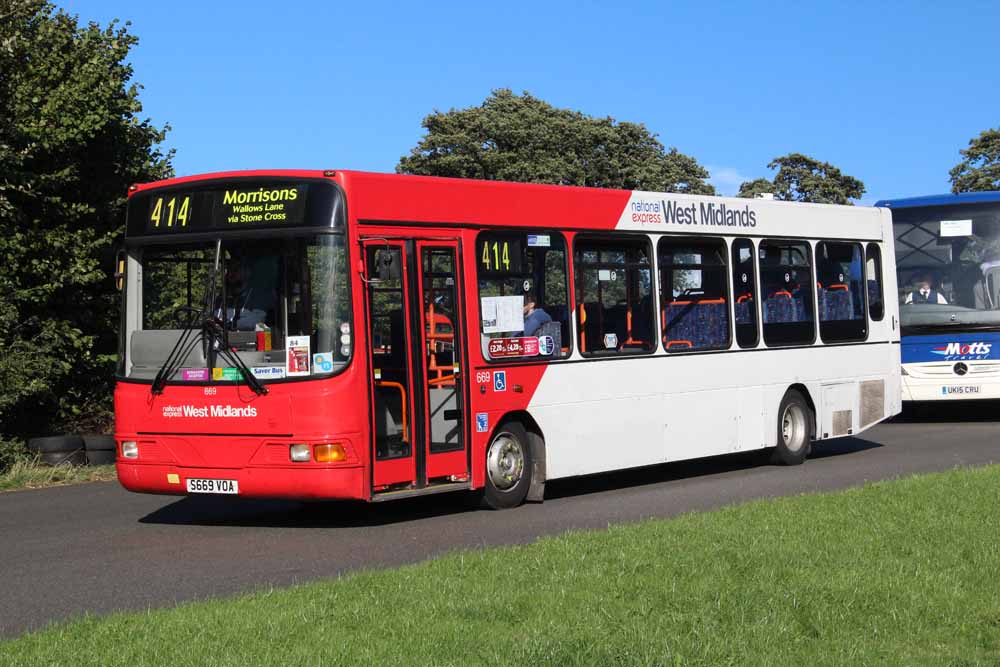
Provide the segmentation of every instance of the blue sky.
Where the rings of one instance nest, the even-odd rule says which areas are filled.
[[[1000,123],[1000,89],[998,85],[1000,3],[768,3],[649,2],[645,3],[546,2],[334,3],[330,2],[66,0],[58,4],[85,21],[129,20],[140,41],[131,56],[147,117],[173,126],[166,145],[176,149],[177,174],[248,168],[340,168],[391,171],[422,135],[421,120],[429,111],[477,105],[498,86],[527,91],[555,105],[646,124],[666,144],[689,154],[708,167],[721,194],[733,194],[742,180],[769,174],[765,165],[774,157],[796,150],[832,163],[867,183],[866,204],[879,198],[947,192],[948,172],[971,137]]]

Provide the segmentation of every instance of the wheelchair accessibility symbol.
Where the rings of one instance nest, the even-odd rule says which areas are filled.
[[[494,392],[506,392],[506,371],[495,371],[493,375],[494,383]]]
[[[333,368],[333,353],[317,353],[313,355],[313,360],[315,371],[321,373],[332,372]]]

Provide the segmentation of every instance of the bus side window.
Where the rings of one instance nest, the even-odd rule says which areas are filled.
[[[662,340],[666,352],[679,352],[729,348],[730,342],[728,284],[725,243],[720,239],[698,239],[662,237],[658,244],[658,258],[660,285]]]
[[[815,291],[812,273],[811,249],[808,242],[765,240],[759,244],[759,257],[764,341],[769,346],[812,344],[815,339],[814,295]]]
[[[733,290],[736,337],[739,347],[744,348],[756,347],[759,339],[757,320],[757,293],[755,275],[753,242],[748,239],[737,239],[732,244]]]
[[[869,308],[869,315],[872,321],[881,321],[884,315],[884,310],[881,251],[878,245],[874,243],[869,243],[866,249],[866,277]]]
[[[506,361],[544,358],[557,359],[569,356],[571,348],[566,243],[561,235],[554,233],[501,232],[481,232],[476,238],[476,257],[481,319],[481,340],[483,356],[488,360]]]
[[[652,290],[651,248],[647,239],[610,239],[578,237],[574,252],[574,270],[577,282],[576,303],[580,351],[584,355],[625,354],[651,352],[656,349],[655,317]]]
[[[865,340],[867,333],[867,324],[865,314],[865,290],[862,246],[858,243],[834,242],[823,241],[816,245],[817,309],[820,322],[820,334],[824,342],[858,340]]]

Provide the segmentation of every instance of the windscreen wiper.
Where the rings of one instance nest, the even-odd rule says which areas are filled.
[[[176,372],[184,360],[196,344],[205,340],[206,328],[204,322],[210,318],[215,298],[215,291],[221,252],[221,239],[217,239],[213,263],[206,280],[205,298],[200,312],[189,305],[178,309],[190,312],[192,316],[183,330],[164,363],[158,371],[151,386],[151,394],[156,395],[161,395],[167,382]],[[192,335],[198,329],[198,336],[190,343]]]
[[[161,394],[167,382],[176,372],[195,344],[207,341],[209,356],[218,355],[238,369],[249,388],[258,395],[266,395],[269,391],[259,380],[235,351],[223,347],[224,333],[222,321],[212,315],[212,306],[215,300],[216,277],[218,272],[221,249],[221,241],[217,241],[215,257],[212,268],[209,274],[205,301],[201,312],[191,309],[194,315],[182,332],[163,365],[159,370],[151,386],[151,393],[155,395]],[[195,331],[199,333],[192,339],[192,335]]]

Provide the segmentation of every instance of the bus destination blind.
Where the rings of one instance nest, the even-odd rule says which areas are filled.
[[[236,186],[218,190],[205,190],[154,192],[149,195],[147,205],[137,202],[132,214],[144,215],[143,231],[148,234],[163,234],[225,229],[297,226],[305,223],[308,184],[283,184],[277,185]]]

